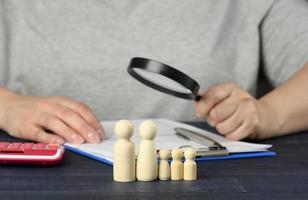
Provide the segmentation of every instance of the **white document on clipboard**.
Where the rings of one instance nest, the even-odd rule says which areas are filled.
[[[225,147],[228,153],[238,153],[259,152],[266,151],[273,146],[269,144],[259,144],[237,141],[231,141],[226,139],[222,136],[190,125],[170,120],[164,119],[151,119],[156,123],[157,127],[157,132],[155,140],[156,145],[157,149],[167,149],[171,150],[175,148],[184,147],[188,146],[197,149],[208,149],[211,147],[205,143],[196,142],[180,136],[175,130],[179,128],[200,134],[218,143],[222,146]],[[114,128],[116,121],[103,121],[102,124],[108,139],[101,141],[101,143],[95,144],[86,143],[84,144],[78,144],[66,143],[65,145],[68,149],[82,154],[90,157],[101,158],[111,163],[113,162],[112,155],[113,150],[113,146],[117,139],[116,135],[114,133]],[[140,139],[138,131],[139,126],[144,119],[131,120],[135,130],[131,140],[135,145],[135,152],[138,152],[138,146]]]

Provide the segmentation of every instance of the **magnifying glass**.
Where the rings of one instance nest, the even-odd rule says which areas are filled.
[[[146,85],[161,92],[169,94],[178,97],[186,99],[194,100],[195,101],[199,101],[201,97],[198,94],[199,89],[200,87],[199,83],[187,75],[180,71],[170,66],[160,62],[146,58],[135,57],[131,59],[131,60],[127,69],[128,73],[136,79]]]

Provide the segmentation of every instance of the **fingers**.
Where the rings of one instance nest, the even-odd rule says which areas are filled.
[[[230,96],[235,88],[237,87],[236,85],[231,83],[226,83],[228,84],[219,85],[215,86],[207,91],[201,98],[199,102],[197,103],[196,104],[196,112],[199,118],[206,118],[210,110],[217,104]]]
[[[80,144],[84,142],[86,140],[78,134],[72,129],[65,124],[65,123],[55,116],[50,114],[45,113],[40,117],[39,124],[39,125],[45,129],[49,130],[65,139],[67,141],[73,143]]]
[[[219,133],[226,136],[226,138],[234,140],[238,140],[255,135],[259,131],[261,126],[260,119],[260,109],[262,108],[258,103],[258,101],[247,92],[241,89],[234,84],[227,84],[219,85],[215,86],[207,91],[202,97],[200,101],[195,104],[196,110],[197,115],[201,118],[205,118],[208,122],[208,124],[216,128]]]
[[[27,128],[27,130],[26,134],[22,135],[19,135],[20,138],[26,139],[43,143],[58,144],[62,144],[64,143],[64,139],[62,137],[52,134],[48,133],[40,127],[35,126],[31,125],[31,126]]]
[[[105,134],[104,130],[99,121],[95,116],[95,115],[91,109],[85,104],[81,102],[74,101],[68,100],[69,101],[64,101],[61,103],[60,104],[67,107],[76,112],[90,125],[99,133],[100,140],[101,139],[105,138]]]
[[[236,141],[245,138],[252,133],[253,129],[253,125],[252,127],[249,121],[250,120],[245,120],[242,125],[237,128],[236,130],[229,134],[225,136],[227,139]]]
[[[238,102],[240,103],[240,104],[237,110],[232,116],[228,118],[224,121],[216,125],[216,127],[217,131],[223,135],[228,139],[233,140],[240,140],[245,138],[254,136],[257,129],[258,129],[259,125],[258,115],[256,109],[252,100],[243,100]]]
[[[236,111],[238,109],[239,103],[232,99],[233,98],[229,98],[221,102],[216,105],[210,110],[208,115],[206,118],[210,126],[211,125],[213,127],[217,125],[219,123],[223,121],[233,115]]]
[[[243,122],[244,118],[242,111],[239,109],[230,117],[224,121],[221,121],[223,122],[217,124],[216,127],[217,130],[220,134],[225,135],[229,134],[236,130]]]
[[[63,106],[57,105],[59,106],[55,106],[55,110],[53,112],[55,115],[57,117],[79,134],[88,142],[93,143],[98,143],[100,140],[100,134],[90,125],[77,113],[70,109]]]
[[[7,122],[4,129],[12,135],[21,138],[42,142],[64,143],[65,140],[74,143],[82,143],[85,141],[93,143],[99,142],[102,131],[103,132],[99,122],[95,117],[91,109],[82,103],[79,103],[64,97],[25,97],[24,96],[14,99],[7,107],[7,112],[6,116]]]

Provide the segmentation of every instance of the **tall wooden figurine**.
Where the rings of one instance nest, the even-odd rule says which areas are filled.
[[[197,178],[197,166],[195,160],[196,155],[196,151],[192,148],[189,148],[184,151],[185,162],[184,163],[184,180],[196,180]]]
[[[139,132],[141,139],[138,150],[137,161],[136,170],[136,174],[137,180],[142,181],[152,181],[157,179],[158,173],[157,155],[155,141],[154,143],[154,139],[156,135],[156,126],[154,122],[150,120],[145,120],[147,121],[142,122],[139,128]]]
[[[136,178],[135,173],[135,150],[134,143],[130,141],[131,136],[132,138],[133,130],[133,126],[131,122],[127,120],[121,120],[117,122],[115,126],[114,131],[118,138],[117,142],[114,144],[113,151],[113,177],[114,181],[125,182],[130,182],[135,181]]]
[[[159,151],[160,162],[159,163],[159,180],[169,180],[170,178],[170,167],[168,161],[169,157],[170,159],[170,154],[169,150],[163,149]]]
[[[183,164],[182,159],[183,155],[183,151],[177,148],[173,150],[172,151],[171,155],[173,160],[172,159],[171,166],[171,180],[183,180]]]

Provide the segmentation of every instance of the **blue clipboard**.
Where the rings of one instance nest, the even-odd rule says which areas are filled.
[[[262,151],[260,152],[239,153],[232,153],[228,155],[224,156],[220,156],[202,157],[196,158],[196,162],[207,161],[221,160],[238,159],[248,158],[265,157],[271,157],[276,156],[276,153],[272,151]],[[79,150],[79,149],[68,146],[65,146],[65,149],[90,158],[98,161],[105,164],[112,166],[114,164],[108,160],[90,153],[83,151]]]

